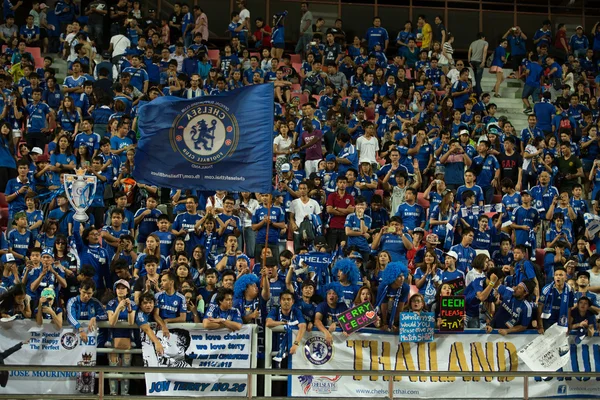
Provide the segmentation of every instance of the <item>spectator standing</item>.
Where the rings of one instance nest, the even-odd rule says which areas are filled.
[[[485,34],[481,31],[477,36],[477,40],[471,43],[468,52],[468,61],[473,69],[475,77],[475,91],[478,97],[481,95],[483,91],[481,87],[481,82],[483,74],[483,70],[485,65],[489,43],[485,39]]]
[[[309,9],[308,2],[301,2],[301,9],[302,15],[300,23],[300,36],[297,43],[295,50],[295,54],[303,54],[308,45],[311,41],[313,36],[313,20],[314,20],[312,12]]]

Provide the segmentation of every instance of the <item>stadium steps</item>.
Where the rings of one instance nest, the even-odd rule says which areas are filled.
[[[521,98],[523,84],[520,80],[512,79],[507,79],[501,84],[500,89],[501,98],[496,98],[492,97],[491,102],[497,105],[497,116],[506,116],[514,127],[516,132],[518,133],[527,126],[527,116],[521,112],[524,110]],[[482,85],[483,91],[493,95],[493,90],[496,80],[495,74],[490,74],[488,69],[485,69],[482,79]],[[504,69],[504,74],[506,78],[512,73],[512,69]]]

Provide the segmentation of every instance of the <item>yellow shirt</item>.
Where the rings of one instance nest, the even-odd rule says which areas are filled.
[[[430,25],[431,24],[425,23],[422,29],[422,33],[423,37],[422,42],[422,48],[430,48],[432,39],[432,29]]]

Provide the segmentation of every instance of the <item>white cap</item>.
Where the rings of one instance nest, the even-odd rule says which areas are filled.
[[[458,255],[455,251],[451,250],[444,254],[451,257],[455,259],[456,260],[458,259]]]
[[[281,164],[280,171],[284,173],[286,172],[289,172],[291,169],[291,165],[288,163],[286,163],[282,165]]]
[[[35,147],[31,149],[30,153],[39,154],[39,155],[43,154],[43,150],[42,149],[38,147]]]

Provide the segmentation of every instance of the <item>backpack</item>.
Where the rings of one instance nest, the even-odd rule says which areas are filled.
[[[564,115],[562,115],[559,124],[559,129],[565,128],[570,129],[572,129],[572,125],[569,117]]]
[[[310,218],[304,218],[299,227],[298,226],[298,231],[300,235],[300,239],[302,243],[309,244],[313,243],[315,238],[315,233],[312,222]]]

